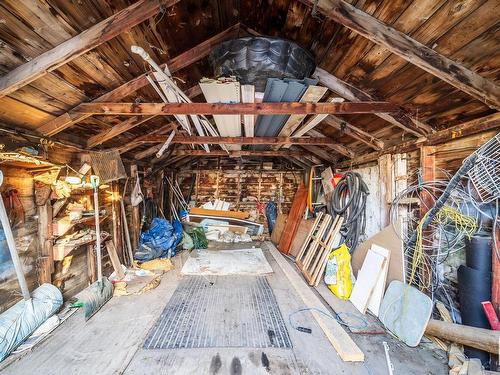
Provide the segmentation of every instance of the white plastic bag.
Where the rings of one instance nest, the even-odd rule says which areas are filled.
[[[131,194],[131,202],[132,206],[136,206],[140,204],[143,200],[143,196],[140,185],[139,178],[140,177],[137,177],[135,186]]]

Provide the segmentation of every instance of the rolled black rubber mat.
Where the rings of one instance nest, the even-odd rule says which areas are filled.
[[[462,318],[462,324],[480,328],[490,328],[489,323],[482,307],[481,302],[491,300],[491,281],[492,283],[491,273],[487,272],[482,272],[466,266],[462,265],[457,270],[459,292],[460,304],[460,310]],[[466,355],[471,358],[479,358],[484,366],[488,366],[489,358],[489,354],[473,348],[465,347],[464,350]]]
[[[473,236],[470,240],[466,240],[466,262],[467,266],[479,271],[489,273],[492,269],[492,238],[489,236]]]

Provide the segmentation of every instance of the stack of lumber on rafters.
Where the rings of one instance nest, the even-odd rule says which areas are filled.
[[[320,212],[317,217],[296,258],[297,265],[304,275],[310,286],[317,286],[325,270],[328,257],[330,253],[338,242],[338,237],[341,226],[343,222],[343,218],[339,216],[334,217]]]

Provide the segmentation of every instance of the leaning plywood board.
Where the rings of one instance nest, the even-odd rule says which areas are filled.
[[[381,255],[373,251],[369,250],[357,277],[356,281],[349,299],[358,310],[362,313],[366,313],[367,306],[376,284],[377,280],[385,262],[385,258]]]
[[[382,301],[385,291],[386,287],[385,286],[387,278],[389,264],[390,258],[390,251],[380,246],[373,244],[371,250],[383,256],[385,259],[383,266],[378,278],[371,296],[368,303],[368,308],[374,315],[378,317],[380,305]]]
[[[291,245],[290,251],[289,255],[296,257],[300,250],[313,226],[314,222],[313,220],[309,220],[303,219],[300,224]]]
[[[271,240],[276,246],[279,242],[285,226],[288,215],[286,214],[278,214],[275,224],[275,225],[271,234]]]
[[[360,269],[366,256],[367,251],[374,244],[381,246],[390,251],[390,256],[388,274],[386,282],[386,289],[391,281],[397,280],[405,283],[404,259],[403,254],[402,242],[397,233],[392,225],[389,225],[357,247],[352,256],[351,263],[354,275],[356,275]]]
[[[311,313],[338,354],[343,361],[353,361],[357,362],[364,361],[364,354],[358,346],[357,346],[344,329],[336,320],[327,318],[315,310],[311,310]],[[285,274],[290,283],[308,308],[315,309],[322,311],[326,310],[323,304],[310,287],[308,287],[302,278],[271,243],[266,242],[270,252],[278,264]]]

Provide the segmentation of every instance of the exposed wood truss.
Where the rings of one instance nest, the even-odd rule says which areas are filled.
[[[133,117],[126,120],[121,123],[114,126],[110,129],[104,130],[88,139],[87,146],[88,148],[92,148],[105,142],[146,122],[158,116],[156,114],[151,116],[144,116],[135,118]],[[192,98],[199,94],[201,91],[198,86],[195,86],[190,89],[186,91],[186,95],[191,98]]]
[[[332,145],[337,143],[333,140],[326,137],[317,138],[303,137],[298,138],[290,137],[220,137],[198,136],[175,136],[171,143],[176,144],[229,144],[252,145],[271,145],[275,144],[282,145],[288,144],[307,145]],[[166,136],[153,135],[151,136],[141,137],[141,141],[155,143],[165,142]]]
[[[314,6],[328,17],[356,32],[373,42],[386,48],[393,53],[479,100],[494,108],[500,108],[500,87],[493,82],[486,79],[474,72],[451,60],[404,34],[342,0],[304,0]]]
[[[321,68],[317,68],[312,76],[316,77],[324,85],[346,99],[353,102],[374,100],[375,98],[355,87],[339,79]],[[421,136],[432,132],[432,128],[428,125],[415,120],[401,108],[400,107],[398,112],[390,114],[384,113],[376,113],[377,116],[402,129],[416,136]]]
[[[50,50],[13,70],[6,75],[0,78],[0,97],[7,95],[26,85],[40,77],[52,71],[94,48],[155,15],[159,10],[161,6],[169,7],[177,3],[180,0],[170,0],[166,1],[154,0],[141,0],[102,21],[78,35],[62,43]]]
[[[384,148],[384,142],[361,129],[357,128],[346,121],[342,119],[335,116],[329,116],[322,122],[338,130],[347,135],[364,143],[372,148],[376,150],[380,150]]]
[[[194,63],[207,56],[210,52],[212,47],[225,40],[237,35],[237,33],[240,25],[236,24],[193,48],[175,57],[168,62],[169,69],[173,73]],[[52,136],[64,130],[70,126],[92,116],[92,114],[79,112],[81,104],[68,112],[46,123],[37,129],[40,134],[47,136]],[[94,103],[119,101],[123,99],[149,84],[146,72],[92,101]],[[162,63],[161,68],[166,66]]]
[[[94,115],[129,115],[138,116],[163,114],[164,115],[180,114],[217,115],[259,114],[264,115],[295,114],[346,114],[392,112],[398,109],[390,103],[384,102],[356,102],[334,103],[311,103],[289,102],[279,102],[277,103],[238,103],[234,104],[218,103],[98,103],[83,103],[72,111],[77,114]]]
[[[403,142],[397,145],[385,148],[380,151],[361,155],[342,163],[339,167],[343,167],[353,165],[357,165],[372,162],[376,160],[383,154],[393,154],[409,152],[417,150],[421,146],[430,146],[445,143],[457,139],[469,136],[491,130],[500,129],[500,113],[497,113],[460,124],[450,128],[434,133],[427,138],[422,138],[416,141],[411,141]]]
[[[306,153],[299,151],[261,151],[247,150],[229,151],[227,152],[223,150],[212,150],[208,152],[204,150],[174,150],[171,155],[174,156],[195,156],[210,157],[215,156],[238,157],[244,156],[267,157],[299,157],[304,155]]]

